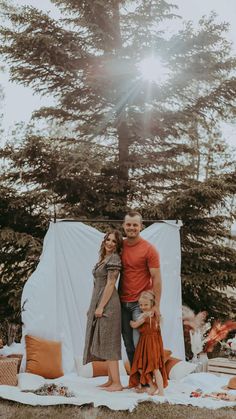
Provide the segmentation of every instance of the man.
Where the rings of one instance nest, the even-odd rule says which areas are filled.
[[[132,364],[136,345],[137,345],[139,334],[137,330],[131,328],[130,324],[130,320],[136,320],[141,313],[138,302],[138,298],[142,291],[152,289],[155,294],[156,305],[152,308],[159,321],[160,315],[161,281],[160,268],[160,261],[159,254],[154,246],[140,236],[142,225],[142,215],[135,211],[131,211],[125,216],[123,226],[127,238],[124,240],[122,256],[122,260],[123,270],[119,287],[119,291],[121,303],[122,323],[122,334],[128,358],[131,366]]]

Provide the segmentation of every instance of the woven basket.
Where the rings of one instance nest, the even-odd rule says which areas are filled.
[[[18,360],[15,358],[0,357],[0,385],[5,385],[16,386],[17,384],[17,372]]]
[[[17,360],[17,373],[19,373],[20,369],[21,363],[23,356],[22,354],[10,354],[12,355],[7,355],[7,358],[11,358],[11,359],[13,358]]]

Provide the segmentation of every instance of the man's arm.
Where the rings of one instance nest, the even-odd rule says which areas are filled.
[[[153,287],[153,291],[155,295],[155,300],[156,304],[155,305],[154,310],[157,316],[160,317],[160,304],[162,288],[162,282],[161,277],[160,268],[150,268],[150,273],[152,280]]]

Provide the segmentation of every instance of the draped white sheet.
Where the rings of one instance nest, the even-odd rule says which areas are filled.
[[[165,397],[154,396],[150,396],[146,393],[138,394],[132,389],[127,389],[121,392],[116,392],[108,393],[97,386],[104,381],[104,377],[90,378],[85,378],[78,376],[74,373],[70,373],[65,376],[55,380],[41,380],[43,381],[66,386],[74,393],[76,397],[67,398],[62,396],[41,396],[28,392],[22,392],[19,387],[0,385],[0,397],[17,402],[34,406],[39,405],[44,406],[53,405],[68,404],[82,406],[80,405],[91,404],[95,407],[106,406],[110,409],[115,410],[126,410],[132,412],[137,407],[138,403],[146,401],[157,403],[162,403],[166,402],[170,404],[190,405],[201,408],[218,409],[224,407],[231,407],[236,406],[236,402],[232,402],[199,397],[199,398],[190,397],[190,393],[200,387],[204,393],[218,392],[222,392],[222,386],[226,385],[228,381],[228,376],[224,376],[218,377],[210,373],[194,373],[178,381],[169,381],[169,385],[165,390]],[[121,381],[124,387],[128,385],[128,376],[121,376]],[[232,390],[229,392],[236,396],[236,391]],[[227,418],[225,410],[221,417]],[[229,412],[229,417],[233,418],[233,410],[230,416]],[[91,417],[93,417],[93,411],[91,411]],[[188,417],[192,417],[190,411]],[[210,417],[211,411],[208,415],[204,415]]]
[[[98,250],[102,239],[104,235],[96,229],[79,222],[62,222],[51,223],[44,240],[43,251],[37,268],[28,280],[23,290],[22,299],[23,313],[22,311],[23,331],[22,343],[24,340],[24,335],[29,334],[47,339],[58,340],[62,341],[63,347],[63,364],[64,374],[73,370],[75,358],[81,356],[83,351],[86,321],[86,313],[89,305],[93,284],[91,271],[98,258]],[[163,290],[161,305],[161,311],[163,316],[162,331],[165,348],[170,348],[175,356],[184,358],[184,346],[181,311],[181,291],[180,268],[181,261],[179,228],[181,224],[169,221],[161,223],[156,223],[147,228],[142,232],[142,236],[156,246],[160,253]]]

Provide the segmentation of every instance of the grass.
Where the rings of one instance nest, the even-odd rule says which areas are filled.
[[[158,404],[147,402],[140,403],[136,409],[132,412],[124,411],[112,411],[105,407],[94,408],[90,406],[84,406],[82,407],[69,405],[49,406],[45,407],[39,406],[34,407],[0,399],[0,419],[42,419],[46,418],[51,419],[132,419],[203,419],[235,419],[236,415],[236,407],[232,408],[224,408],[213,410],[189,406],[175,405],[171,405],[166,403]]]

